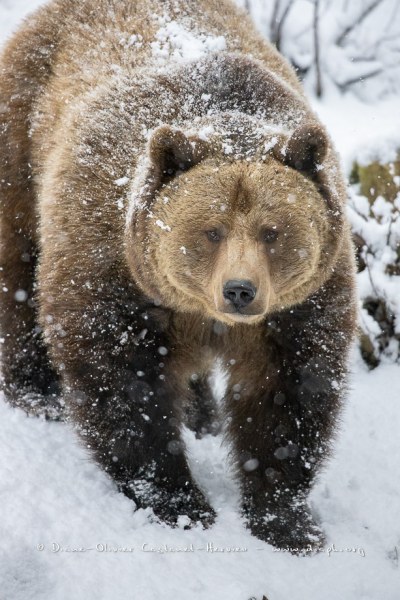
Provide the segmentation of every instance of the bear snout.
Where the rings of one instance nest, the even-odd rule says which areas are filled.
[[[251,281],[245,280],[228,280],[223,287],[223,296],[226,301],[235,308],[238,312],[252,303],[257,293],[257,289]]]

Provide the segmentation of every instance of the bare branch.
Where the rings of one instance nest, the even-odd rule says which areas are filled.
[[[386,241],[386,246],[389,246],[390,248],[390,240],[392,232],[392,226],[395,222],[396,221],[396,217],[392,214],[390,219]]]
[[[272,14],[270,22],[270,38],[271,42],[275,44],[278,50],[280,50],[282,38],[282,32],[284,24],[292,6],[295,0],[287,0],[282,13],[280,16],[281,0],[275,0]]]
[[[377,62],[377,61],[376,57],[371,55],[372,56],[352,56],[351,61],[353,63],[366,63]]]
[[[360,25],[365,19],[378,5],[382,3],[383,0],[374,0],[359,16],[356,21],[346,27],[339,37],[337,38],[336,43],[339,47],[344,43],[345,39],[353,29]]]
[[[400,49],[400,46],[394,45],[392,44],[398,44],[399,40],[399,33],[391,35],[387,35],[370,43],[368,50],[368,52],[365,52],[365,48],[356,48],[355,51],[357,54],[353,54],[350,60],[353,63],[360,63],[377,62],[377,56],[379,52],[381,47],[384,46],[393,53],[397,53]],[[364,55],[359,55],[358,52],[360,51],[364,51]]]
[[[343,83],[339,84],[337,84],[339,89],[343,92],[344,90],[345,92],[347,88],[356,83],[365,81],[366,80],[376,76],[383,72],[384,68],[379,68],[367,74],[350,79]]]
[[[276,36],[278,19],[280,3],[280,0],[275,0],[270,23],[270,39],[272,43],[276,43]]]
[[[383,36],[382,38],[378,39],[374,45],[374,49],[377,50],[380,45],[394,41],[397,42],[399,41],[399,35],[400,34],[396,33],[395,34]]]
[[[282,33],[284,22],[285,22],[288,15],[293,4],[294,0],[289,0],[286,5],[281,17],[278,21],[278,24],[276,34],[276,46],[279,51],[281,47]]]
[[[372,289],[375,294],[377,299],[378,299],[383,296],[384,301],[387,302],[387,298],[385,293],[379,294],[372,277],[371,268],[368,258],[368,253],[365,258],[365,263],[366,265],[369,278]],[[367,246],[368,250],[373,257],[373,253],[367,244]]]
[[[322,97],[322,84],[321,73],[320,58],[319,35],[319,4],[320,0],[315,0],[314,11],[313,31],[314,41],[314,56],[316,76],[316,93],[317,97]]]
[[[385,31],[388,32],[391,28],[394,23],[396,23],[396,18],[399,7],[399,3],[397,2],[396,2],[393,10],[391,15],[390,15],[389,19],[385,28]]]

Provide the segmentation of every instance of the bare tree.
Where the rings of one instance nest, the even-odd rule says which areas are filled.
[[[321,75],[320,54],[319,29],[319,6],[320,0],[314,0],[314,11],[313,28],[314,50],[315,71],[316,75],[316,87],[315,89],[317,97],[322,97],[322,79]]]
[[[301,78],[311,81],[317,96],[322,96],[332,81],[340,91],[353,90],[367,99],[393,93],[400,90],[400,0],[307,0],[236,0],[241,6],[245,5],[256,20],[258,26],[276,46],[292,62]]]
[[[270,41],[274,43],[276,43],[276,32],[279,13],[280,4],[280,0],[275,0],[274,2],[270,23]]]
[[[283,27],[286,20],[293,5],[294,0],[287,0],[283,10],[280,15],[281,0],[275,0],[271,17],[270,24],[270,39],[276,46],[278,50],[281,50],[282,37]]]
[[[336,45],[341,46],[345,43],[347,36],[358,26],[363,22],[376,7],[381,4],[383,0],[374,0],[371,4],[364,9],[361,13],[353,22],[346,27],[336,40]]]

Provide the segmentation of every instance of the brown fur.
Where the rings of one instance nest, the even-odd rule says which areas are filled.
[[[211,524],[214,513],[190,476],[180,435],[183,416],[199,434],[220,429],[207,378],[215,359],[220,356],[229,375],[224,418],[243,494],[242,513],[254,534],[279,546],[302,547],[321,536],[305,505],[307,492],[328,449],[343,395],[348,350],[354,332],[354,262],[344,211],[345,187],[330,140],[309,107],[293,72],[277,52],[256,34],[247,17],[227,2],[208,0],[188,4],[182,0],[136,2],[55,0],[28,20],[4,49],[1,61],[0,96],[1,275],[4,390],[11,401],[21,406],[43,403],[47,412],[58,397],[60,383],[71,414],[87,446],[127,495],[173,525],[180,513]],[[169,23],[166,15],[204,42],[204,35],[225,36],[226,49],[186,62],[173,58],[159,60],[157,31]],[[223,294],[226,281],[248,280],[254,287],[254,300],[238,312]]]

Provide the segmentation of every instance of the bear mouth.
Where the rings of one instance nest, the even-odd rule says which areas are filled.
[[[233,316],[252,317],[260,316],[264,313],[262,313],[258,311],[248,311],[240,309],[234,309],[232,310],[227,310],[219,311]]]
[[[265,313],[257,312],[246,312],[239,310],[218,310],[219,320],[229,324],[242,323],[252,324],[258,322],[264,318]]]

